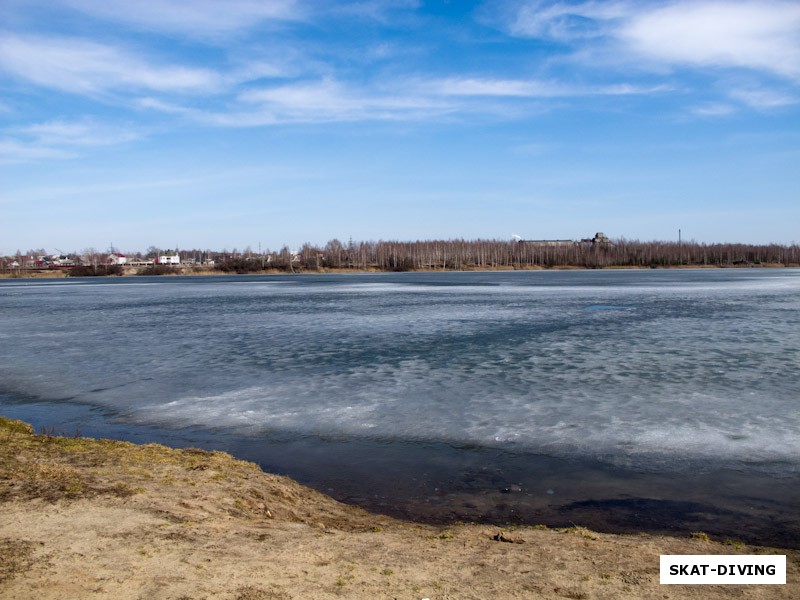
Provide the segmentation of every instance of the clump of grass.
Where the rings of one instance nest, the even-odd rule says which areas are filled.
[[[563,597],[568,598],[575,600],[584,600],[589,598],[588,593],[573,589],[555,588],[554,591],[559,595]]]
[[[19,420],[11,419],[0,417],[0,430],[12,433],[17,433],[27,435],[34,435],[34,428],[29,424]]]
[[[342,574],[337,577],[336,584],[337,587],[342,588],[353,581],[355,578],[355,576],[351,574],[346,575]]]
[[[741,549],[745,547],[745,544],[741,541],[729,538],[726,538],[722,543],[727,546],[731,546],[737,549]]]
[[[27,570],[31,563],[32,548],[33,544],[29,542],[10,539],[0,538],[0,584]]]
[[[705,542],[709,542],[711,541],[709,536],[705,532],[701,532],[700,531],[696,532],[692,532],[690,535],[690,538]]]
[[[231,480],[241,479],[260,471],[257,465],[236,460],[226,453],[195,449],[179,450],[156,444],[138,445],[126,442],[76,437],[61,437],[54,435],[55,427],[36,435],[32,426],[21,421],[0,417],[0,500],[39,498],[51,502],[103,495],[128,496],[140,492],[145,481],[159,481],[163,484],[179,483],[189,471],[206,471],[209,477],[221,473]],[[192,480],[189,485],[198,483]]]
[[[446,540],[454,538],[454,534],[451,531],[445,530],[437,534],[432,534],[423,536],[423,539],[431,541],[434,540]]]
[[[236,600],[290,600],[291,596],[285,591],[278,589],[265,589],[253,586],[244,586],[237,589]]]
[[[576,525],[570,528],[566,528],[559,530],[563,533],[579,535],[587,539],[594,540],[598,539],[598,535],[596,533],[585,527]]]

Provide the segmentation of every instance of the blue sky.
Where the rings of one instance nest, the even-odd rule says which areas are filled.
[[[790,243],[800,240],[800,9],[799,2],[679,0],[671,2],[612,1],[234,0],[2,0],[0,16],[0,254],[41,247],[53,252],[116,246],[124,251],[160,247],[240,249],[345,240],[473,238],[581,238],[602,230],[611,237],[646,240],[684,238],[705,242]]]

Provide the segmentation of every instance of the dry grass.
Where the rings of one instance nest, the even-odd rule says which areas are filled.
[[[0,541],[0,584],[13,577],[18,573],[26,571],[31,563],[32,548],[34,544],[23,541],[2,538]]]
[[[280,518],[295,522],[307,522],[354,531],[368,531],[383,526],[367,513],[350,506],[344,511],[338,510],[339,504],[315,491],[304,487],[285,477],[264,473],[257,464],[237,459],[226,453],[193,448],[176,449],[157,444],[139,445],[121,441],[36,434],[31,426],[20,421],[0,417],[0,502],[38,499],[47,502],[72,501],[100,496],[123,497],[144,494],[152,497],[177,495],[192,496],[195,489],[214,489],[226,498],[225,505],[215,507],[216,511],[239,518]],[[321,503],[332,508],[321,513],[308,509]],[[185,499],[185,508],[193,509],[195,503]]]
[[[435,527],[397,521],[342,504],[286,478],[262,472],[256,464],[237,460],[225,453],[193,449],[177,450],[154,444],[140,446],[124,442],[38,435],[25,423],[0,417],[0,597],[43,600],[67,598],[223,598],[227,600],[285,600],[289,598],[598,598],[747,598],[768,600],[792,598],[800,577],[799,552],[714,542],[699,534],[681,539],[656,536],[617,536],[591,531],[578,525],[565,529],[515,527],[507,529],[471,524]],[[781,586],[699,586],[689,594],[683,587],[658,585],[658,554],[737,554],[775,552],[788,555],[789,585]]]
[[[67,499],[89,498],[98,495],[128,496],[138,492],[140,484],[159,474],[175,476],[183,470],[215,468],[228,470],[234,459],[227,454],[194,450],[180,451],[154,444],[139,446],[125,442],[76,437],[62,437],[44,434],[35,434],[31,426],[23,422],[0,417],[0,500],[23,500],[36,498],[51,502]],[[248,469],[243,462],[236,470]],[[250,470],[258,470],[257,465],[250,465]]]

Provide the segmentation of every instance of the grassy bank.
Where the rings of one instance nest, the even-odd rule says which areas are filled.
[[[595,533],[579,526],[557,530],[540,527],[502,528],[475,523],[436,527],[394,520],[337,502],[287,478],[262,472],[257,465],[235,459],[226,453],[37,434],[26,423],[0,418],[0,598],[224,598],[233,600],[321,598],[795,598],[800,580],[798,551],[746,546],[735,542],[714,541],[699,533],[682,539],[647,535],[624,536]],[[659,554],[750,554],[777,553],[788,555],[788,586],[659,586],[658,577]]]

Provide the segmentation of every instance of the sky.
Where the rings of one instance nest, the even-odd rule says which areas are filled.
[[[306,242],[322,245],[329,240],[508,239],[580,239],[601,231],[610,237],[644,241],[685,239],[701,242],[794,243],[800,233],[800,1],[734,0],[629,1],[443,0],[1,0],[0,5],[0,255],[44,247],[48,252],[71,252],[90,248],[135,251],[150,247],[191,249],[296,248]]]

